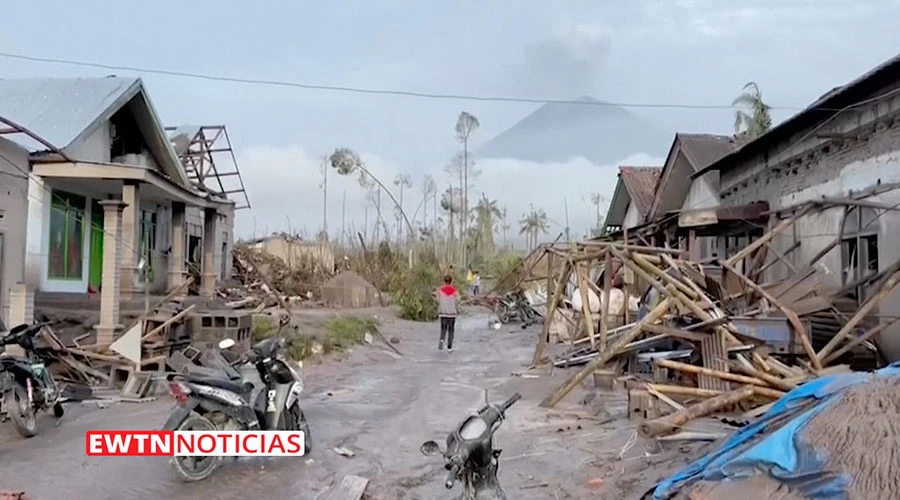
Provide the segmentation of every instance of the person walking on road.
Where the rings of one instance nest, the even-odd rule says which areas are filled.
[[[453,347],[454,333],[456,316],[458,315],[459,297],[459,293],[456,287],[452,283],[452,276],[446,275],[444,278],[444,284],[438,288],[436,295],[438,303],[438,314],[441,328],[440,339],[438,349],[443,350],[445,339],[447,342],[448,351],[452,353]]]
[[[480,288],[481,280],[479,272],[476,270],[473,274],[472,289],[472,293],[474,297],[478,297],[480,292]]]

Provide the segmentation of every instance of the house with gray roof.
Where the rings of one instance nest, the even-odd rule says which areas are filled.
[[[118,325],[118,301],[142,292],[161,293],[180,287],[186,279],[190,228],[200,237],[200,292],[211,297],[217,280],[229,277],[235,202],[224,189],[214,189],[197,173],[207,171],[188,160],[187,147],[179,155],[169,130],[165,129],[140,78],[100,78],[53,78],[0,80],[0,174],[0,189],[10,194],[0,198],[0,289],[4,309],[8,307],[10,285],[23,282],[42,292],[101,293],[101,331],[110,334]]]

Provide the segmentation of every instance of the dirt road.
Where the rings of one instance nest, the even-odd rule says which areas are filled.
[[[436,326],[387,319],[382,328],[386,335],[399,337],[403,357],[398,359],[377,345],[358,347],[347,359],[303,367],[306,378],[305,409],[310,421],[314,449],[308,457],[293,459],[244,459],[226,464],[212,479],[199,484],[181,483],[163,458],[86,458],[84,432],[93,429],[155,429],[161,426],[172,403],[166,396],[153,403],[118,403],[101,410],[96,402],[73,404],[57,427],[50,416],[41,420],[41,434],[27,441],[13,434],[8,423],[0,431],[0,489],[25,490],[36,500],[77,499],[212,499],[283,498],[312,499],[343,475],[354,474],[370,478],[369,499],[401,500],[452,498],[442,485],[445,474],[438,459],[421,456],[417,448],[427,439],[443,440],[450,429],[489,392],[492,400],[502,400],[518,390],[525,397],[510,410],[508,419],[495,438],[502,449],[500,479],[512,499],[637,498],[654,480],[647,471],[669,469],[685,462],[688,456],[656,449],[633,439],[633,425],[622,419],[607,423],[577,417],[588,415],[584,408],[576,408],[578,396],[551,412],[536,407],[539,400],[563,378],[559,371],[553,378],[544,373],[538,379],[510,376],[524,370],[531,357],[536,331],[507,328],[497,331],[486,329],[486,319],[477,317],[461,321],[454,353],[436,351]],[[616,416],[625,412],[621,394],[606,395],[605,414]],[[356,455],[349,459],[332,451],[336,447],[350,448]],[[602,479],[596,490],[588,489],[591,478]]]

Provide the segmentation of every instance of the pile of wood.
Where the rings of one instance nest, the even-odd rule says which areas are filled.
[[[552,407],[590,376],[599,372],[617,375],[625,368],[641,382],[631,385],[630,412],[647,416],[640,430],[647,436],[657,436],[674,432],[691,419],[738,408],[751,417],[763,412],[771,402],[811,378],[850,369],[847,364],[831,365],[842,361],[893,322],[880,323],[856,337],[857,330],[873,324],[868,316],[900,282],[900,261],[867,281],[875,292],[859,307],[854,303],[849,313],[839,309],[846,289],[826,293],[816,286],[815,264],[832,246],[801,268],[788,264],[793,271],[788,278],[772,283],[756,283],[772,260],[787,261],[769,246],[773,237],[796,221],[796,215],[726,260],[716,261],[710,266],[687,261],[679,250],[613,242],[589,241],[567,246],[551,245],[544,250],[566,264],[548,286],[553,292],[544,328],[535,351],[534,365],[545,364],[544,350],[553,316],[559,313],[562,294],[574,284],[583,298],[578,323],[585,336],[572,342],[569,350],[552,362],[557,366],[584,365],[541,402],[543,407]],[[650,289],[639,313],[619,327],[611,327],[605,312],[614,276],[624,270],[633,274],[633,281]],[[601,314],[592,313],[589,306],[588,289],[600,295]],[[598,284],[589,278],[593,266],[605,269]]]
[[[312,300],[319,291],[319,287],[327,276],[312,276],[309,270],[304,267],[292,268],[281,259],[242,245],[234,247],[233,256],[232,286],[221,286],[217,292],[219,297],[227,300],[226,307],[234,309],[253,309],[257,312],[261,312],[267,308],[278,306],[284,302],[293,303]],[[285,289],[292,293],[284,293]]]

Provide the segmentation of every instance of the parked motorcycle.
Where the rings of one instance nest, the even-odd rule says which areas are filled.
[[[506,324],[514,320],[522,322],[524,327],[533,324],[536,318],[536,313],[527,299],[521,291],[517,291],[508,293],[499,299],[496,306],[496,313],[498,318],[501,323]]]
[[[451,490],[457,481],[462,481],[463,489],[457,500],[507,500],[506,494],[500,485],[497,477],[498,459],[502,450],[493,448],[493,436],[504,420],[506,411],[522,397],[517,393],[499,405],[487,403],[475,414],[468,417],[446,438],[446,449],[442,450],[436,441],[427,441],[421,445],[420,451],[427,456],[442,454],[446,462],[445,467],[449,472],[445,482],[445,487]]]
[[[219,342],[220,376],[208,376],[172,374],[167,377],[170,392],[178,401],[164,426],[164,430],[200,430],[204,431],[227,430],[282,430],[303,431],[305,439],[304,453],[311,452],[311,440],[308,423],[300,405],[299,397],[303,389],[300,367],[287,358],[288,342],[283,338],[275,336],[254,345],[247,353],[237,356],[227,350],[236,344],[231,338]],[[173,457],[169,463],[185,481],[199,481],[207,478],[222,464],[222,457]],[[221,351],[229,352],[228,361]]]
[[[6,352],[0,353],[0,390],[2,390],[2,406],[17,432],[25,439],[37,435],[37,414],[52,408],[55,417],[60,418],[65,414],[61,401],[61,391],[47,366],[54,360],[47,355],[46,350],[35,346],[35,338],[45,325],[41,324],[21,324],[0,337],[0,346],[19,345],[24,351],[24,356],[15,356]]]

